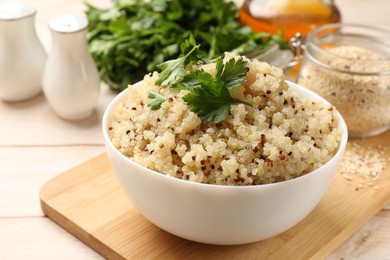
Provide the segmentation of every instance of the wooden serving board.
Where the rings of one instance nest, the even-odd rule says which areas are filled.
[[[301,222],[289,230],[273,238],[255,243],[235,246],[219,246],[202,244],[182,239],[163,231],[143,218],[127,199],[121,189],[111,169],[107,156],[103,154],[69,171],[59,175],[45,184],[40,195],[42,209],[46,215],[86,244],[108,259],[138,259],[145,258],[174,259],[193,258],[200,259],[204,258],[211,259],[240,259],[244,258],[257,259],[294,259],[325,258],[387,204],[390,200],[390,168],[386,167],[382,172],[381,178],[372,186],[366,185],[358,189],[358,183],[344,178],[342,174],[338,172],[325,196],[313,211]],[[351,143],[357,143],[363,149],[375,149],[378,144],[384,146],[390,145],[390,132],[370,139],[349,141],[349,150]],[[390,148],[382,156],[389,159],[390,153]]]

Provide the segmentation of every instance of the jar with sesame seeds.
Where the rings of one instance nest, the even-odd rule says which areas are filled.
[[[390,31],[368,26],[348,24],[330,24],[318,28],[309,33],[306,40],[303,60],[297,80],[299,84],[316,92],[337,107],[346,121],[350,137],[367,137],[386,132],[390,127]]]

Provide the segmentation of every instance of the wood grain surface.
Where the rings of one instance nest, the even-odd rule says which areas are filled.
[[[325,258],[330,254],[390,201],[390,168],[386,167],[382,172],[381,178],[373,184],[361,186],[360,176],[355,176],[351,179],[345,178],[342,172],[338,172],[325,196],[314,210],[302,221],[296,226],[276,237],[255,243],[236,246],[223,246],[207,245],[193,242],[179,238],[161,230],[143,218],[127,199],[121,189],[110,166],[106,154],[103,154],[77,167],[58,176],[43,186],[40,197],[42,209],[47,216],[106,258],[111,259],[167,258],[179,259],[189,257],[198,259],[208,257],[222,259],[228,258],[239,259],[246,258],[269,259],[318,259]],[[378,154],[382,153],[383,158],[389,157],[390,151],[381,149],[384,144],[390,144],[390,132],[370,139],[349,141],[348,151],[353,143],[358,144],[361,150],[374,151]],[[341,164],[347,163],[344,156]]]

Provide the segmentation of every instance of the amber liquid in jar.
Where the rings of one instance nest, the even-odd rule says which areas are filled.
[[[288,39],[295,36],[298,32],[305,35],[315,28],[328,23],[337,23],[341,21],[341,16],[339,10],[334,4],[332,0],[250,0],[246,0],[240,9],[239,14],[239,18],[241,23],[252,27],[255,32],[267,32],[275,34],[281,29],[284,29],[284,38]]]

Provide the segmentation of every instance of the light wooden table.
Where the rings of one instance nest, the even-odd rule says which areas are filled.
[[[62,120],[54,115],[43,95],[25,102],[15,103],[0,102],[0,259],[101,259],[102,257],[44,216],[40,208],[39,199],[39,191],[43,184],[54,176],[74,167],[103,152],[104,148],[100,127],[100,119],[105,108],[114,95],[102,85],[102,92],[94,115],[86,121],[80,122],[71,122]],[[390,209],[384,209],[332,254],[328,259],[390,259]],[[361,23],[379,26],[385,28],[390,26],[390,0],[335,0],[340,8],[345,22]],[[49,18],[66,12],[81,13],[85,8],[81,0],[24,0],[39,9],[36,19],[38,35],[48,51],[51,44],[49,31],[46,24]],[[111,5],[108,0],[96,1],[91,2],[101,7]]]

